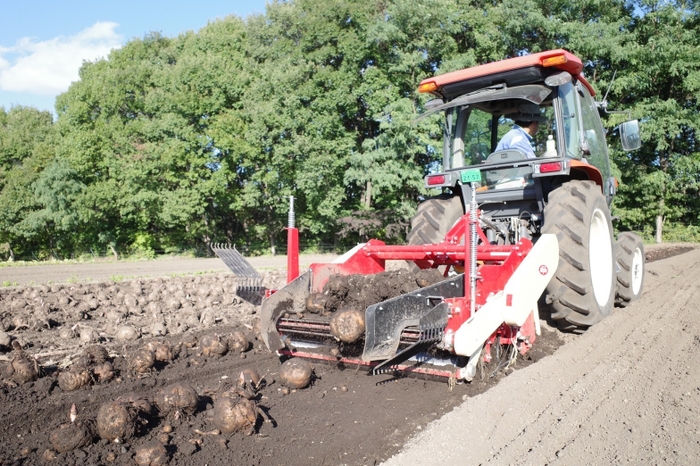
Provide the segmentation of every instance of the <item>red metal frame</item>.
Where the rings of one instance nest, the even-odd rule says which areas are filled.
[[[283,349],[276,352],[280,355],[310,359],[338,364],[344,364],[355,365],[371,369],[381,363],[377,361],[364,361],[358,358],[336,357],[319,353],[296,351]],[[453,371],[447,369],[443,370],[426,367],[407,365],[397,365],[391,367],[400,372],[418,374],[439,377],[449,377],[453,375]]]
[[[371,240],[360,248],[343,263],[335,264],[312,264],[312,291],[320,292],[331,274],[372,274],[384,271],[385,260],[413,260],[420,268],[435,268],[443,265],[461,267],[465,268],[469,261],[469,215],[467,214],[449,231],[442,243],[427,245],[399,245],[389,246],[378,240]],[[475,306],[477,310],[486,303],[487,298],[503,290],[507,282],[532,248],[531,240],[523,239],[515,245],[491,245],[482,230],[477,223],[476,230],[481,242],[477,247],[478,277],[475,300]],[[470,306],[471,299],[469,286],[465,283],[465,297],[444,299],[453,310],[445,330],[454,332],[471,317]],[[507,338],[511,338],[508,334],[503,336]]]
[[[320,292],[331,275],[372,274],[384,272],[386,260],[413,260],[420,268],[435,268],[442,266],[468,268],[470,252],[470,217],[467,213],[448,233],[442,243],[425,245],[388,245],[378,240],[371,240],[360,246],[341,262],[325,264],[311,264],[311,292]],[[473,298],[476,312],[493,295],[503,290],[507,282],[532,248],[532,242],[524,238],[515,245],[491,245],[480,226],[475,221],[476,231],[481,243],[476,248],[477,271],[476,296],[470,297],[469,277],[465,273],[464,297],[446,298],[445,302],[450,306],[451,312],[445,331],[446,335],[455,333],[471,316],[471,302]],[[517,345],[521,353],[525,353],[536,338],[534,320],[532,314],[521,328],[501,325],[485,344],[488,348],[497,340],[504,345]],[[346,363],[372,367],[379,363],[352,358],[336,357],[310,352],[291,351],[285,349],[278,352],[284,355],[302,357],[339,363]],[[293,270],[287,274],[289,282],[298,276],[298,232],[289,230],[289,252],[288,263]],[[452,375],[451,371],[443,371],[406,365],[401,365],[396,368],[403,371],[443,377]],[[484,351],[484,360],[489,359],[489,351]],[[294,258],[296,258],[296,270],[294,270]]]

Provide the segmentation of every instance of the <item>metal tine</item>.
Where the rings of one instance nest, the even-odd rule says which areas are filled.
[[[436,341],[442,338],[444,334],[444,327],[429,327],[421,330],[419,340],[420,341]]]
[[[212,244],[211,247],[212,251],[224,262],[235,275],[241,278],[259,280],[262,284],[262,277],[257,272],[236,249],[235,246],[219,244]]]
[[[379,375],[383,374],[390,373],[390,372],[395,373],[399,372],[399,369],[395,366],[388,366],[377,369],[373,369],[374,376],[375,375]]]
[[[401,377],[397,376],[395,376],[389,379],[376,382],[375,386],[380,386],[391,382],[395,382],[401,379]]]

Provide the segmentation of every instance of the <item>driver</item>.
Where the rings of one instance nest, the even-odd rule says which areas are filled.
[[[546,117],[541,114],[537,105],[531,104],[524,104],[519,106],[518,113],[506,115],[505,117],[514,120],[513,128],[501,139],[496,148],[496,151],[511,149],[515,149],[520,151],[525,154],[527,158],[535,158],[536,156],[532,145],[534,137],[538,130],[539,124],[547,121]]]

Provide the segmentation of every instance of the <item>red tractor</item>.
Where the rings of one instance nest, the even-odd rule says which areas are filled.
[[[472,380],[479,360],[489,360],[493,347],[508,348],[513,356],[528,351],[539,333],[539,308],[545,305],[561,330],[581,332],[611,313],[615,302],[623,306],[641,296],[644,271],[644,250],[639,236],[623,232],[615,243],[609,207],[618,185],[610,173],[608,150],[595,92],[583,76],[581,59],[564,50],[554,50],[495,62],[426,79],[420,85],[418,91],[434,95],[421,119],[437,113],[444,115],[443,170],[425,177],[426,188],[442,188],[442,193],[421,203],[412,221],[407,245],[390,246],[374,239],[359,245],[331,264],[316,264],[262,301],[261,334],[268,348],[281,354],[368,365],[376,373],[388,370],[443,375],[456,379]],[[364,312],[363,354],[353,356],[321,350],[323,343],[333,343],[327,317],[297,317],[310,295],[322,292],[331,275],[376,274],[385,271],[386,261],[408,261],[413,269],[439,268],[445,280],[370,306]],[[638,149],[640,141],[637,121],[629,121],[618,127],[625,150]],[[435,365],[446,356],[451,366]]]

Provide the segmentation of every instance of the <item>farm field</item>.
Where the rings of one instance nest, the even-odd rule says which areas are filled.
[[[40,367],[41,377],[25,383],[12,363],[23,359],[6,345],[0,352],[0,464],[134,464],[134,456],[145,447],[163,446],[171,464],[349,465],[372,464],[609,464],[632,462],[690,464],[700,451],[700,430],[696,407],[700,398],[700,364],[696,355],[700,334],[697,281],[700,251],[687,245],[654,245],[647,249],[648,265],[643,299],[613,314],[583,335],[562,334],[543,323],[543,333],[533,348],[512,370],[449,389],[444,381],[369,376],[363,371],[315,363],[315,380],[309,388],[291,391],[280,382],[278,357],[268,352],[256,336],[258,308],[230,293],[236,279],[219,264],[202,259],[198,267],[174,259],[158,271],[141,267],[161,261],[117,264],[125,271],[106,270],[106,276],[76,270],[79,265],[1,268],[1,273],[33,271],[32,286],[5,287],[0,290],[0,322],[3,328]],[[118,442],[95,438],[68,452],[58,452],[51,434],[69,419],[72,404],[77,407],[77,422],[94,427],[102,406],[123,396],[134,415],[132,431]],[[236,387],[242,369],[253,368],[265,379],[252,389],[257,412],[246,431],[226,434],[214,422],[215,405]],[[172,407],[162,396],[176,383],[185,384],[197,393],[194,404]],[[281,262],[251,263],[262,271],[266,287],[278,287],[284,283],[284,257]],[[137,361],[138,351],[150,343],[169,348],[164,358],[142,371]],[[105,347],[114,377],[97,377],[95,357],[85,358],[86,348]],[[79,374],[83,365],[91,367],[85,385],[70,391],[64,373]],[[222,355],[209,350],[212,336],[228,342],[229,351]],[[302,258],[302,265],[331,258]],[[250,345],[233,344],[243,333]],[[114,282],[112,275],[136,278]],[[148,410],[138,398],[156,406]]]

